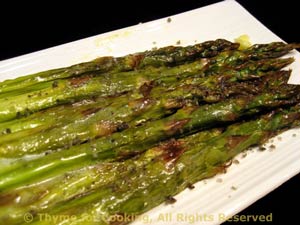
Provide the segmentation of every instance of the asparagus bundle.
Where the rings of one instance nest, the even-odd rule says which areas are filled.
[[[147,123],[145,125],[115,133],[107,137],[100,138],[80,145],[72,147],[67,151],[61,151],[46,155],[41,158],[29,161],[18,161],[10,166],[9,169],[0,171],[0,191],[17,186],[21,183],[29,183],[44,178],[56,175],[63,170],[73,169],[84,165],[88,165],[100,160],[112,160],[116,158],[125,158],[140,153],[153,146],[158,142],[174,136],[180,136],[215,126],[224,123],[235,121],[242,117],[256,114],[265,109],[270,109],[284,105],[296,104],[300,99],[299,86],[286,84],[286,80],[271,79],[271,81],[268,85],[269,89],[257,95],[247,97],[242,96],[209,105],[184,107],[171,116]],[[290,71],[281,71],[278,76],[289,77]]]
[[[22,217],[24,213],[33,210],[36,212],[42,212],[42,208],[46,208],[48,209],[53,207],[60,202],[64,201],[84,193],[87,187],[91,187],[94,190],[99,187],[109,184],[119,179],[121,174],[124,176],[125,174],[130,175],[133,173],[127,167],[135,168],[138,164],[141,167],[145,166],[159,156],[163,156],[165,153],[160,150],[161,146],[157,148],[150,149],[144,154],[136,158],[127,160],[123,162],[113,163],[98,163],[94,165],[81,168],[55,177],[42,184],[36,184],[33,188],[24,186],[17,190],[11,191],[3,195],[0,194],[1,199],[6,197],[4,196],[19,196],[23,199],[22,203],[22,207],[13,204],[8,207],[1,207],[0,214],[1,221],[11,222],[10,223],[18,221],[22,222]],[[222,129],[213,129],[215,130],[204,131],[190,137],[186,137],[185,140],[191,145],[197,140],[198,142],[207,140],[220,134]],[[41,193],[47,188],[47,194],[40,196],[34,196],[34,193]],[[120,171],[122,166],[126,170]],[[9,201],[16,201],[13,198]],[[66,186],[71,188],[65,188]]]
[[[121,216],[127,214],[138,215],[169,199],[191,184],[217,173],[220,167],[237,154],[250,146],[257,145],[284,129],[298,126],[300,122],[300,86],[286,84],[291,72],[281,69],[293,62],[293,58],[278,58],[299,45],[278,42],[256,45],[244,50],[238,50],[238,44],[219,39],[188,47],[168,47],[153,51],[148,51],[118,58],[104,57],[90,62],[27,76],[12,80],[2,82],[0,88],[0,180],[0,219],[7,224],[22,224],[24,215],[28,212],[32,214],[35,224],[47,224],[47,221],[39,221],[38,213],[75,215],[76,219],[59,221],[58,224],[109,224],[114,216]],[[99,217],[102,221],[86,221],[86,215]]]
[[[186,76],[199,73],[200,70],[211,61],[212,63],[209,67],[209,73],[213,72],[224,66],[234,66],[252,58],[258,59],[267,58],[275,58],[279,55],[283,55],[291,49],[290,45],[283,44],[281,48],[277,46],[277,43],[270,43],[268,48],[264,45],[245,51],[231,51],[221,54],[214,59],[209,60],[205,59],[192,63],[192,65],[186,64],[176,67],[170,67],[147,68],[135,71],[106,74],[98,77],[96,72],[88,72],[81,76],[67,79],[60,79],[53,81],[36,85],[48,86],[40,90],[18,95],[6,95],[0,99],[0,122],[8,121],[17,117],[23,116],[36,111],[64,103],[80,100],[89,96],[111,96],[130,91],[140,87],[145,83],[150,82],[161,77],[170,76],[182,75]],[[270,52],[265,52],[265,48],[273,49],[275,46],[275,50]]]
[[[45,212],[51,215],[77,215],[76,220],[68,221],[74,224],[83,224],[87,214],[94,218],[103,218],[102,224],[106,224],[114,215],[122,215],[127,214],[138,215],[167,200],[169,196],[174,195],[198,180],[212,176],[218,172],[220,167],[238,153],[251,146],[260,144],[283,129],[298,126],[300,122],[300,107],[296,106],[265,115],[255,120],[230,126],[223,132],[219,129],[205,131],[176,140],[167,141],[154,148],[148,150],[139,157],[126,160],[122,162],[95,164],[95,166],[88,167],[65,174],[33,187],[23,187],[0,197],[12,196],[25,197],[21,206],[15,205],[8,207],[1,208],[0,218],[4,221],[10,223],[22,222],[22,217],[26,212],[30,212],[34,215]],[[10,198],[11,203],[16,200],[14,198]],[[65,186],[73,188],[64,189]],[[41,194],[37,196],[32,192]],[[99,220],[94,222],[99,225]],[[47,192],[43,193],[46,188]]]
[[[56,208],[49,210],[50,214],[71,214],[82,215],[82,217],[78,216],[75,224],[80,224],[86,218],[87,214],[103,220],[103,224],[107,224],[114,216],[131,215],[133,219],[138,215],[169,199],[174,195],[200,180],[214,175],[219,172],[223,165],[235,155],[248,148],[262,143],[268,138],[288,127],[299,126],[299,107],[298,107],[274,114],[272,113],[256,120],[247,122],[243,124],[238,124],[228,127],[225,132],[218,136],[214,137],[203,143],[195,137],[194,143],[191,145],[183,139],[166,144],[160,148],[163,153],[156,158],[153,162],[141,167],[137,164],[134,169],[138,170],[130,176],[127,175],[107,185],[79,197],[70,200]],[[64,221],[66,225],[71,221]],[[124,216],[124,222],[131,222],[126,220]],[[40,224],[39,220],[36,224]]]
[[[201,82],[205,82],[204,86],[210,89],[214,88],[219,89],[216,85],[220,85],[221,81],[225,79],[231,82],[242,80],[247,80],[263,76],[265,72],[279,70],[284,67],[293,62],[293,58],[287,58],[285,59],[276,59],[262,60],[254,62],[247,62],[239,66],[232,69],[225,69],[221,67],[218,71],[214,71],[219,77],[209,77],[206,79],[202,79],[197,77],[193,77],[190,79],[185,79],[184,74],[180,74],[180,77],[172,77],[174,76],[159,79],[149,85],[143,85],[139,90],[142,94],[150,90],[153,86],[164,85],[160,91],[164,92],[167,89],[173,89],[180,84],[192,84]],[[0,133],[2,130],[2,134],[12,133],[30,128],[34,128],[38,126],[43,126],[42,130],[58,124],[64,124],[68,123],[69,119],[74,120],[81,117],[87,113],[81,113],[82,112],[92,112],[96,108],[98,109],[106,106],[114,101],[116,102],[123,101],[124,96],[115,98],[110,97],[108,98],[86,99],[79,103],[60,106],[51,108],[34,114],[27,117],[2,123],[0,123]],[[134,92],[132,93],[128,93],[125,98],[136,98],[140,95]],[[16,138],[19,138],[23,136],[17,135]],[[207,72],[210,69],[203,69]],[[41,129],[37,129],[38,133]],[[157,89],[161,87],[154,87]],[[33,131],[29,131],[30,134]],[[219,82],[219,84],[214,83]]]
[[[218,39],[214,41],[208,41],[191,46],[183,47],[177,47],[171,46],[162,48],[155,50],[132,54],[122,57],[115,58],[113,57],[101,57],[89,62],[74,65],[69,67],[51,70],[21,77],[13,80],[8,80],[1,82],[0,93],[10,92],[25,88],[40,83],[65,78],[79,76],[88,72],[96,72],[100,73],[129,71],[140,68],[144,68],[150,66],[154,67],[179,65],[199,58],[211,57],[222,51],[239,48],[239,44],[230,42],[223,39]],[[280,47],[286,48],[283,43],[279,43]]]
[[[252,63],[247,63],[238,71],[226,71],[231,73],[201,78],[192,78],[179,82],[172,83],[170,91],[165,87],[156,86],[151,89],[147,95],[140,99],[129,100],[128,97],[121,96],[114,99],[115,103],[113,103],[101,110],[101,105],[91,104],[89,109],[85,108],[81,113],[81,118],[64,126],[58,127],[56,123],[55,129],[47,130],[46,134],[40,130],[47,128],[44,126],[0,137],[0,156],[10,157],[14,157],[28,153],[64,148],[103,136],[106,136],[118,131],[144,123],[150,120],[159,119],[169,114],[174,110],[182,107],[190,102],[189,100],[196,99],[198,103],[202,101],[209,102],[217,102],[229,96],[252,92],[253,93],[258,93],[271,87],[269,76],[274,79],[278,80],[278,84],[287,82],[288,74],[282,76],[281,73],[268,76],[255,82],[236,82],[243,79],[243,81],[265,76],[267,75],[266,71],[273,70],[278,70],[293,61],[289,58],[285,59],[270,60],[257,63],[256,67],[253,67]],[[263,85],[259,88],[255,83],[260,83]],[[77,117],[78,111],[73,118]]]

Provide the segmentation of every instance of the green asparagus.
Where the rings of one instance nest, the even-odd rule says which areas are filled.
[[[94,100],[93,99],[85,100],[81,103],[73,105],[72,104],[55,107],[35,113],[27,117],[6,122],[0,123],[0,134],[14,133],[26,129],[38,127],[43,125],[43,127],[35,130],[40,133],[40,130],[67,124],[71,120],[76,120],[82,116],[82,111],[87,111],[91,108],[103,108],[113,101],[118,101],[119,103],[121,97],[113,98],[102,98]],[[220,69],[218,74],[225,76],[228,81],[228,77],[233,80],[247,80],[251,78],[255,78],[259,75],[263,75],[263,72],[274,71],[279,70],[284,67],[293,62],[293,58],[287,58],[285,59],[275,59],[263,60],[252,62],[247,62],[233,69]],[[162,78],[155,81],[161,85],[164,84],[163,91],[167,86],[171,89],[179,83],[187,84],[188,83],[194,84],[195,83],[199,83],[198,79],[203,80],[200,78],[194,77],[187,79],[183,76],[174,78],[172,77]],[[10,135],[10,137],[23,138],[22,133],[17,135]],[[212,89],[215,81],[206,82],[207,87],[210,82],[213,83],[208,87]],[[132,99],[131,95],[136,96],[136,93],[128,93],[128,98]],[[25,134],[35,132],[31,130],[23,132]],[[216,79],[210,77],[207,80]],[[4,143],[4,140],[0,140],[0,143]],[[249,76],[253,74],[253,77]]]
[[[213,73],[223,66],[234,66],[250,59],[255,55],[254,59],[270,57],[268,58],[276,57],[289,51],[289,50],[296,45],[288,45],[282,44],[282,48],[278,47],[276,43],[276,48],[272,49],[268,44],[268,48],[262,45],[245,52],[236,50],[237,51],[228,51],[210,60],[206,59],[200,60],[200,63],[194,62],[192,66],[187,64],[176,67],[170,67],[147,68],[143,70],[108,74],[103,74],[103,76],[96,76],[97,72],[90,72],[78,77],[66,79],[59,79],[54,81],[50,81],[47,83],[48,87],[41,90],[18,95],[7,96],[0,100],[0,122],[2,122],[16,118],[16,117],[26,115],[33,112],[60,104],[79,100],[88,96],[98,95],[102,96],[113,95],[130,91],[137,87],[139,87],[145,83],[163,76],[169,76],[187,73],[188,74],[194,74],[200,71],[204,65],[212,64],[207,72]],[[274,50],[274,52],[268,52],[269,49]],[[37,84],[45,86],[45,83]]]
[[[246,97],[244,96],[226,100],[215,104],[208,105],[187,107],[179,110],[174,114],[160,120],[149,122],[142,126],[114,133],[108,137],[100,138],[78,146],[74,146],[67,151],[61,151],[47,155],[37,159],[29,161],[25,160],[18,161],[6,169],[0,170],[0,192],[25,183],[29,183],[36,180],[55,175],[67,170],[90,164],[96,161],[107,160],[112,160],[120,158],[125,158],[139,153],[161,141],[171,137],[184,135],[201,130],[209,128],[218,124],[233,122],[245,116],[253,115],[264,110],[297,103],[300,99],[299,86],[295,85],[288,85],[285,81],[271,80],[268,90],[260,94]],[[289,76],[290,71],[280,71],[277,76]]]
[[[148,150],[145,154],[136,158],[117,163],[97,164],[81,168],[81,169],[68,172],[48,180],[42,183],[38,183],[33,186],[25,186],[7,193],[0,195],[0,199],[9,199],[6,205],[1,207],[0,203],[0,217],[1,221],[11,224],[23,221],[23,216],[26,212],[33,211],[36,213],[41,213],[54,207],[61,202],[85,193],[87,191],[94,190],[98,188],[111,183],[119,179],[126,174],[128,175],[133,174],[128,167],[134,168],[138,165],[142,167],[152,162],[155,158],[164,154],[160,148],[165,145],[163,144],[159,147]],[[221,128],[212,130],[200,132],[183,140],[191,146],[194,145],[195,141],[202,142],[221,134]],[[9,196],[17,196],[22,201],[18,203],[17,199],[13,197],[9,198]],[[121,167],[125,170],[122,172]],[[41,193],[41,195],[37,195],[37,193]]]
[[[51,70],[17,78],[13,80],[7,80],[0,83],[0,94],[2,93],[14,91],[23,89],[38,83],[71,77],[75,77],[90,72],[99,72],[99,73],[128,71],[149,66],[157,67],[162,66],[167,66],[178,65],[200,58],[205,58],[215,56],[219,52],[238,48],[239,44],[230,42],[223,39],[216,39],[218,40],[205,42],[191,46],[183,47],[176,47],[172,46],[161,48],[157,50],[147,51],[140,53],[132,54],[122,57],[115,58],[113,57],[101,57],[89,62],[74,65],[69,67]]]
[[[185,47],[168,47],[120,57],[104,57],[85,63],[26,76],[0,83],[0,220],[8,225],[25,224],[24,216],[31,214],[34,224],[64,225],[68,224],[101,225],[113,224],[115,216],[121,218],[123,224],[131,222],[139,215],[166,201],[174,201],[173,196],[198,181],[216,174],[236,155],[251,146],[258,145],[282,131],[300,125],[300,86],[287,84],[291,71],[281,70],[293,62],[293,58],[279,58],[300,45],[277,42],[266,44],[258,44],[246,49],[238,49],[239,45],[221,39]],[[42,213],[52,216],[61,215],[70,215],[70,217],[61,217],[54,222],[41,219]],[[99,220],[86,220],[93,217]],[[127,215],[131,215],[129,221]]]
[[[47,210],[48,215],[76,215],[76,219],[70,220],[68,218],[58,222],[65,222],[62,224],[80,224],[88,222],[83,219],[89,216],[102,220],[88,221],[92,224],[108,224],[117,215],[122,216],[131,215],[133,220],[138,215],[166,201],[176,194],[198,181],[212,176],[219,172],[225,163],[239,153],[252,146],[262,144],[265,140],[286,129],[300,125],[300,107],[296,106],[285,110],[281,110],[263,116],[258,119],[240,124],[235,124],[229,127],[220,135],[210,138],[205,143],[201,137],[199,140],[197,134],[191,139],[170,140],[159,147],[149,150],[144,155],[140,157],[142,160],[150,154],[151,162],[145,164],[140,162],[139,158],[135,160],[111,164],[106,164],[102,165],[102,172],[113,170],[119,171],[119,176],[108,183],[94,189],[91,187],[85,194],[77,195],[57,204],[51,209]],[[44,224],[46,221],[40,221],[36,216],[36,224]],[[133,222],[130,220],[123,223]]]
[[[197,99],[198,101],[217,102],[231,95],[246,94],[257,94],[269,87],[270,80],[275,79],[283,83],[287,81],[287,76],[270,75],[272,79],[268,77],[262,79],[255,82],[244,82],[236,84],[235,80],[244,80],[256,78],[267,75],[260,70],[279,69],[292,61],[289,59],[280,60],[275,60],[267,61],[267,64],[262,63],[255,67],[251,63],[238,71],[232,71],[228,74],[206,77],[208,78],[191,78],[175,84],[181,86],[175,88],[174,83],[172,83],[174,90],[168,91],[162,87],[153,87],[145,98],[131,100],[122,96],[115,99],[115,102],[103,109],[98,109],[94,103],[91,109],[85,109],[82,114],[82,118],[72,123],[43,132],[44,126],[38,128],[16,133],[10,134],[0,137],[0,156],[5,157],[13,157],[48,150],[54,150],[60,148],[67,148],[75,144],[79,144],[102,136],[105,136],[125,128],[135,126],[150,120],[159,119],[169,114],[175,109],[183,107],[187,99]],[[258,86],[256,83],[262,83]]]
[[[106,77],[105,75],[97,77],[86,75],[83,77],[72,78],[65,80],[64,79],[55,81],[55,87],[51,84],[48,88],[38,91],[0,99],[0,122],[6,121],[33,112],[60,104],[71,102],[76,100],[80,100],[89,96],[112,96],[137,89],[145,83],[150,82],[155,79],[166,76],[175,76],[179,74],[183,76],[187,74],[195,74],[199,72],[206,63],[206,60],[201,60],[192,63],[170,68],[148,68],[147,70],[141,71],[124,72],[122,75],[122,79],[120,79],[120,74],[113,74]]]

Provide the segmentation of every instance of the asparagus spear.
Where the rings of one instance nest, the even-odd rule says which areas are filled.
[[[291,50],[300,48],[300,44],[298,43],[290,44],[286,44],[282,42],[271,42],[273,43],[263,44],[256,44],[245,50],[245,53],[248,54],[250,53],[250,58],[255,60],[256,59],[261,59],[263,55],[264,58],[276,57],[280,57],[286,54],[291,51]]]
[[[74,146],[67,151],[61,151],[47,155],[41,158],[28,161],[26,160],[21,160],[0,171],[0,191],[4,191],[20,185],[28,184],[40,179],[53,176],[67,170],[90,164],[96,161],[111,160],[128,157],[135,155],[172,136],[179,136],[205,129],[219,124],[233,122],[244,116],[253,115],[266,109],[270,109],[285,105],[293,104],[299,102],[299,87],[296,85],[289,85],[284,82],[279,82],[276,80],[272,80],[267,91],[257,95],[230,99],[214,104],[195,107],[196,106],[180,109],[174,114],[166,118],[150,122],[142,126],[115,133],[107,137],[100,138],[78,146]],[[290,71],[280,71],[278,76],[289,76]]]
[[[195,135],[192,139],[182,139],[169,141],[160,147],[154,148],[155,156],[150,163],[140,165],[139,160],[131,162],[124,167],[127,161],[113,164],[114,169],[120,170],[120,177],[98,188],[87,191],[83,194],[67,199],[46,212],[50,215],[75,215],[76,219],[62,219],[58,224],[80,224],[84,223],[95,224],[108,224],[117,216],[125,216],[131,215],[131,219],[142,213],[147,211],[171,198],[176,194],[200,180],[213,176],[218,173],[226,162],[241,152],[252,146],[261,144],[269,138],[281,132],[287,128],[291,128],[300,125],[300,105],[283,110],[278,110],[276,113],[272,112],[257,119],[243,123],[231,125],[220,135],[211,138],[204,142]],[[91,218],[101,219],[96,221],[85,221],[88,217]],[[46,222],[37,220],[34,224],[43,224]],[[133,220],[121,221],[125,224]]]
[[[115,102],[103,109],[99,109],[93,104],[91,110],[85,108],[80,119],[61,127],[56,127],[51,130],[42,131],[45,127],[39,127],[35,129],[7,135],[0,137],[0,156],[5,157],[14,157],[26,154],[61,148],[67,148],[71,145],[78,144],[103,136],[109,135],[124,128],[131,127],[144,123],[150,120],[159,119],[171,113],[176,109],[182,107],[188,99],[198,99],[198,101],[217,102],[231,95],[255,93],[268,88],[271,78],[284,82],[289,78],[285,76],[279,77],[277,75],[261,79],[255,82],[237,83],[236,80],[243,80],[257,78],[265,75],[264,70],[279,69],[292,61],[292,59],[277,59],[261,62],[254,65],[249,63],[238,71],[232,71],[226,75],[220,75],[203,78],[192,78],[178,82],[172,83],[174,90],[166,91],[167,87],[154,87],[149,94],[141,99],[136,99],[130,100],[121,96],[115,99]],[[255,84],[260,82],[264,86]]]
[[[25,76],[12,80],[8,80],[0,83],[0,93],[10,92],[12,91],[24,89],[34,84],[65,78],[79,76],[85,73],[96,71],[100,73],[129,71],[134,69],[143,68],[151,66],[155,67],[164,66],[171,66],[178,65],[200,58],[205,58],[215,56],[220,52],[225,50],[236,49],[240,46],[236,43],[232,43],[223,39],[218,39],[214,41],[208,41],[191,46],[181,47],[176,47],[172,46],[161,48],[157,50],[147,51],[116,58],[112,57],[101,57],[89,62],[78,64],[68,67],[51,70]]]
[[[92,108],[105,107],[110,104],[111,104],[114,98],[92,98],[88,99],[85,99],[82,101],[71,104],[67,104],[61,105],[40,111],[25,117],[1,123],[0,124],[0,136],[9,134],[25,130],[33,129],[40,126],[46,127],[48,128],[54,126],[59,126],[71,122],[80,117],[85,110],[89,110]]]

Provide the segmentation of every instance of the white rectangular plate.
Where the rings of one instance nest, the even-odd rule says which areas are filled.
[[[175,45],[178,40],[184,45],[220,38],[224,38],[232,41],[237,37],[244,34],[249,35],[251,43],[264,43],[281,40],[279,38],[259,22],[235,1],[226,1],[170,17],[172,22],[168,22],[166,18],[99,35],[41,51],[7,60],[0,62],[0,80],[10,79],[23,75],[45,70],[66,66],[93,59],[100,56],[112,55],[118,56],[162,46]],[[260,152],[255,149],[247,152],[247,157],[238,156],[239,164],[233,164],[226,173],[196,184],[194,189],[185,191],[176,196],[177,202],[172,205],[162,205],[141,216],[138,220],[134,222],[135,225],[148,224],[221,224],[223,216],[231,216],[239,212],[283,183],[293,176],[300,172],[300,151],[297,147],[300,143],[300,129],[293,129],[280,135],[281,139],[277,137],[273,139],[276,149]],[[297,61],[291,66],[293,72],[289,83],[300,83],[300,55],[295,50],[291,55],[295,57]]]

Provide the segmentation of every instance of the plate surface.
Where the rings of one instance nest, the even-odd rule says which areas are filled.
[[[66,66],[85,61],[91,60],[97,57],[109,55],[119,56],[162,46],[174,45],[180,41],[180,45],[186,45],[219,38],[224,38],[232,41],[237,37],[244,34],[249,35],[251,43],[263,43],[277,41],[281,39],[265,27],[235,1],[229,0],[170,17],[161,19],[84,39],[0,62],[0,80],[10,79],[23,75],[45,70]],[[183,224],[220,224],[224,219],[239,212],[283,183],[293,176],[300,172],[300,151],[297,146],[300,146],[300,129],[293,129],[274,138],[272,143],[276,148],[271,148],[271,143],[267,144],[267,150],[262,152],[253,149],[236,157],[239,163],[231,165],[226,173],[204,181],[198,182],[193,190],[187,190],[176,196],[177,202],[172,205],[161,205],[141,216],[133,224],[137,225],[148,224]],[[295,51],[291,54],[297,61],[290,67],[293,71],[289,83],[300,83],[300,60],[300,54]]]

